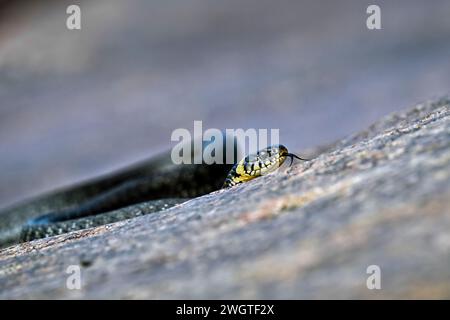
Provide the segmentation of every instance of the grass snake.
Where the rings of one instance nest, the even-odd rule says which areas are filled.
[[[165,210],[188,200],[220,189],[234,186],[275,170],[288,158],[306,160],[288,152],[287,148],[281,145],[274,145],[247,156],[234,164],[184,164],[176,165],[171,161],[169,153],[153,158],[117,172],[33,199],[7,209],[0,213],[0,248],[13,244],[57,235],[110,223]],[[235,140],[235,154],[238,154],[237,145]]]

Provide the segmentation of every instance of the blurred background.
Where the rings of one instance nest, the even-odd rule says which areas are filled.
[[[36,1],[0,1],[0,208],[22,199],[104,173],[156,154],[171,147],[170,135],[175,128],[193,129],[193,120],[202,120],[204,128],[280,128],[280,141],[294,151],[328,143],[363,129],[383,115],[450,92],[450,0],[360,1],[309,0],[305,1],[234,0],[220,1],[192,0],[155,1],[144,0]],[[381,6],[382,30],[368,30],[366,9],[371,3]],[[66,9],[71,3],[81,6],[81,30],[68,30]]]

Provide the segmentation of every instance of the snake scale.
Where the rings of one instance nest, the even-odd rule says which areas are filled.
[[[165,210],[193,198],[224,188],[229,188],[273,171],[281,165],[288,158],[306,160],[288,152],[287,148],[281,145],[274,145],[247,156],[234,164],[188,164],[174,165],[168,154],[153,158],[127,169],[63,190],[39,197],[0,212],[0,247],[80,230]],[[237,145],[235,140],[234,148],[237,155]]]

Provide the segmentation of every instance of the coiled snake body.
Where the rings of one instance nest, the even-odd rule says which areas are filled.
[[[245,157],[234,165],[220,164],[209,165],[203,164],[194,164],[174,165],[166,154],[118,173],[38,198],[0,213],[0,247],[22,242],[56,235],[106,224],[168,209],[191,198],[200,196],[222,188],[228,188],[255,178],[275,170],[289,157],[304,160],[292,154],[283,145],[275,145],[259,151],[255,154]]]

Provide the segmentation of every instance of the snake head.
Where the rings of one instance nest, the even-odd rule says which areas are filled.
[[[299,157],[294,154],[289,153],[288,149],[280,144],[278,145],[273,145],[260,150],[256,153],[247,156],[234,165],[227,177],[222,188],[230,187],[253,179],[271,172],[275,170],[281,166],[287,158],[291,159],[290,166],[295,158],[302,160],[308,160]]]

